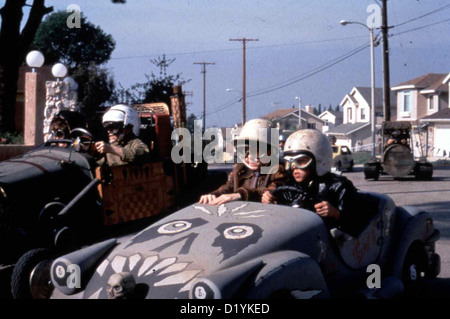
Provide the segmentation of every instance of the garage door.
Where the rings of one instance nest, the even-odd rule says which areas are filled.
[[[434,155],[437,156],[446,156],[448,157],[450,152],[450,124],[443,124],[439,125],[435,125],[434,139]],[[444,155],[444,151],[445,151],[445,155]]]

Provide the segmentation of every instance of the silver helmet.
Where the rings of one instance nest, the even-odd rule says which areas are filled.
[[[332,149],[329,140],[324,134],[317,130],[309,129],[302,130],[299,130],[291,134],[287,139],[284,148],[284,156],[292,156],[300,154],[305,154],[312,155],[315,162],[315,168],[317,176],[322,176],[331,171],[332,163]]]

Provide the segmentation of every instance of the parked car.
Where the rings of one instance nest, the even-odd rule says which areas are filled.
[[[285,206],[238,201],[216,206],[193,204],[151,225],[133,236],[109,240],[37,265],[29,278],[30,282],[46,283],[34,286],[35,296],[58,299],[63,298],[109,299],[130,298],[187,298],[198,299],[235,298],[244,299],[281,297],[292,298],[324,298],[348,295],[355,293],[381,298],[388,298],[396,296],[419,280],[423,274],[429,278],[439,275],[440,259],[435,250],[435,243],[439,238],[439,232],[433,225],[432,219],[428,213],[411,207],[397,207],[388,196],[374,193],[360,193],[360,197],[367,207],[361,206],[361,211],[367,215],[367,222],[358,235],[351,236],[335,228],[328,230],[321,217],[311,211]],[[381,288],[367,287],[369,265],[379,266]],[[73,276],[81,278],[76,286]],[[50,290],[47,282],[51,280],[53,286]],[[68,271],[75,266],[78,272]]]
[[[348,171],[352,171],[354,166],[354,161],[352,153],[350,149],[346,146],[336,145],[332,145],[333,155],[333,167],[337,168],[335,170],[342,171],[340,170],[345,169]]]

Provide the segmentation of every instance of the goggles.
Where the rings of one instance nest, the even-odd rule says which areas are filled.
[[[310,166],[313,161],[312,157],[306,154],[298,154],[300,155],[292,156],[286,156],[284,157],[285,161],[285,168],[287,171],[297,169],[306,169]]]
[[[52,139],[64,139],[65,137],[65,132],[63,130],[57,129],[58,130],[54,129],[56,130],[52,130],[51,137],[52,135]]]
[[[107,122],[103,124],[108,133],[115,135],[119,133],[123,127],[123,123],[119,122]]]

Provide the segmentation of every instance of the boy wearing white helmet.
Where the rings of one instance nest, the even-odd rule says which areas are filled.
[[[283,166],[279,164],[277,156],[275,159],[277,163],[271,163],[271,169],[268,169],[269,159],[274,160],[271,156],[271,149],[278,147],[276,139],[274,145],[272,145],[272,126],[271,122],[263,119],[254,119],[249,121],[243,126],[239,137],[235,139],[235,145],[237,148],[238,156],[241,162],[234,165],[233,170],[230,174],[227,183],[223,185],[211,193],[201,196],[199,203],[203,204],[218,205],[228,202],[237,200],[254,201],[261,201],[261,197],[264,192],[268,190],[273,190],[278,186],[284,185],[290,179],[289,174],[286,173]],[[252,145],[258,146],[254,151]],[[242,145],[243,149],[239,149]]]
[[[111,166],[147,161],[149,156],[149,147],[138,138],[140,127],[140,121],[137,111],[126,105],[115,105],[106,112],[103,117],[103,125],[107,131],[109,139],[109,144],[102,141],[96,142],[95,144],[97,151],[101,154],[105,154],[107,164]],[[103,163],[104,159],[102,159],[99,164]]]
[[[345,177],[331,173],[332,159],[332,149],[329,141],[326,136],[317,130],[306,129],[297,131],[290,135],[284,147],[285,165],[286,170],[290,171],[295,181],[288,186],[281,187],[273,192],[265,192],[262,197],[262,203],[278,203],[303,208],[314,211],[320,216],[324,218],[325,223],[330,227],[341,227],[351,233],[354,227],[352,219],[356,210],[357,196],[357,191],[352,182]]]

